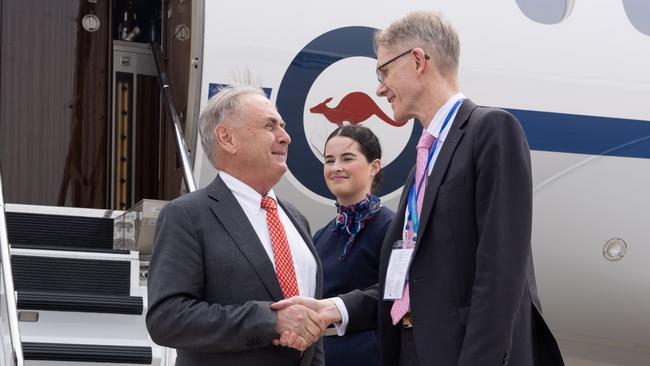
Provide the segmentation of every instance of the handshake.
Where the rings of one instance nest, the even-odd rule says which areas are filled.
[[[273,344],[294,348],[300,351],[304,351],[311,345],[319,340],[329,325],[341,321],[341,315],[337,307],[331,299],[325,299],[319,300],[305,297],[295,296],[270,305],[271,308],[277,311],[277,323],[276,327],[277,333],[281,336],[277,339],[273,340]]]

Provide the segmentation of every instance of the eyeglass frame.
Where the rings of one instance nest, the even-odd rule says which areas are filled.
[[[376,72],[377,80],[381,83],[383,84],[385,77],[384,73],[381,69],[400,58],[412,52],[415,48],[412,48],[392,58],[376,68]],[[429,60],[431,56],[428,56],[425,52],[425,60]]]

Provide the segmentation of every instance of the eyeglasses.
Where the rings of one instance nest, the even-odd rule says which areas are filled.
[[[412,48],[396,56],[377,67],[376,72],[377,78],[380,83],[383,83],[385,78],[385,74],[384,73],[381,69],[400,58],[408,54],[414,50],[414,48]],[[430,58],[429,56],[425,54],[425,60],[429,60]]]

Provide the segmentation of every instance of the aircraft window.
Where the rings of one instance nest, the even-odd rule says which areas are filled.
[[[636,29],[642,33],[650,36],[650,17],[647,16],[650,14],[650,1],[646,0],[623,0],[623,5],[626,13],[629,20]]]
[[[537,22],[545,24],[556,24],[561,22],[567,18],[570,14],[574,4],[574,0],[515,0],[520,10],[530,19]],[[637,0],[638,3],[642,2],[647,0]]]

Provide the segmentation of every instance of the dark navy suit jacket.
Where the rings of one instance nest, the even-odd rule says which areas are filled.
[[[531,249],[532,203],[532,183],[529,147],[520,124],[512,115],[500,109],[480,107],[466,99],[459,109],[430,176],[426,187],[417,243],[409,273],[410,298],[416,351],[421,365],[453,366],[530,365],[563,365],[560,351],[554,338],[542,317],[535,281]],[[398,365],[400,350],[400,327],[392,325],[389,312],[393,302],[382,300],[387,266],[392,244],[402,236],[407,189],[404,189],[396,216],[388,230],[382,249],[379,285],[364,291],[355,291],[342,296],[350,315],[349,331],[372,328],[378,322],[383,365]],[[413,179],[412,171],[404,187],[409,187]]]

